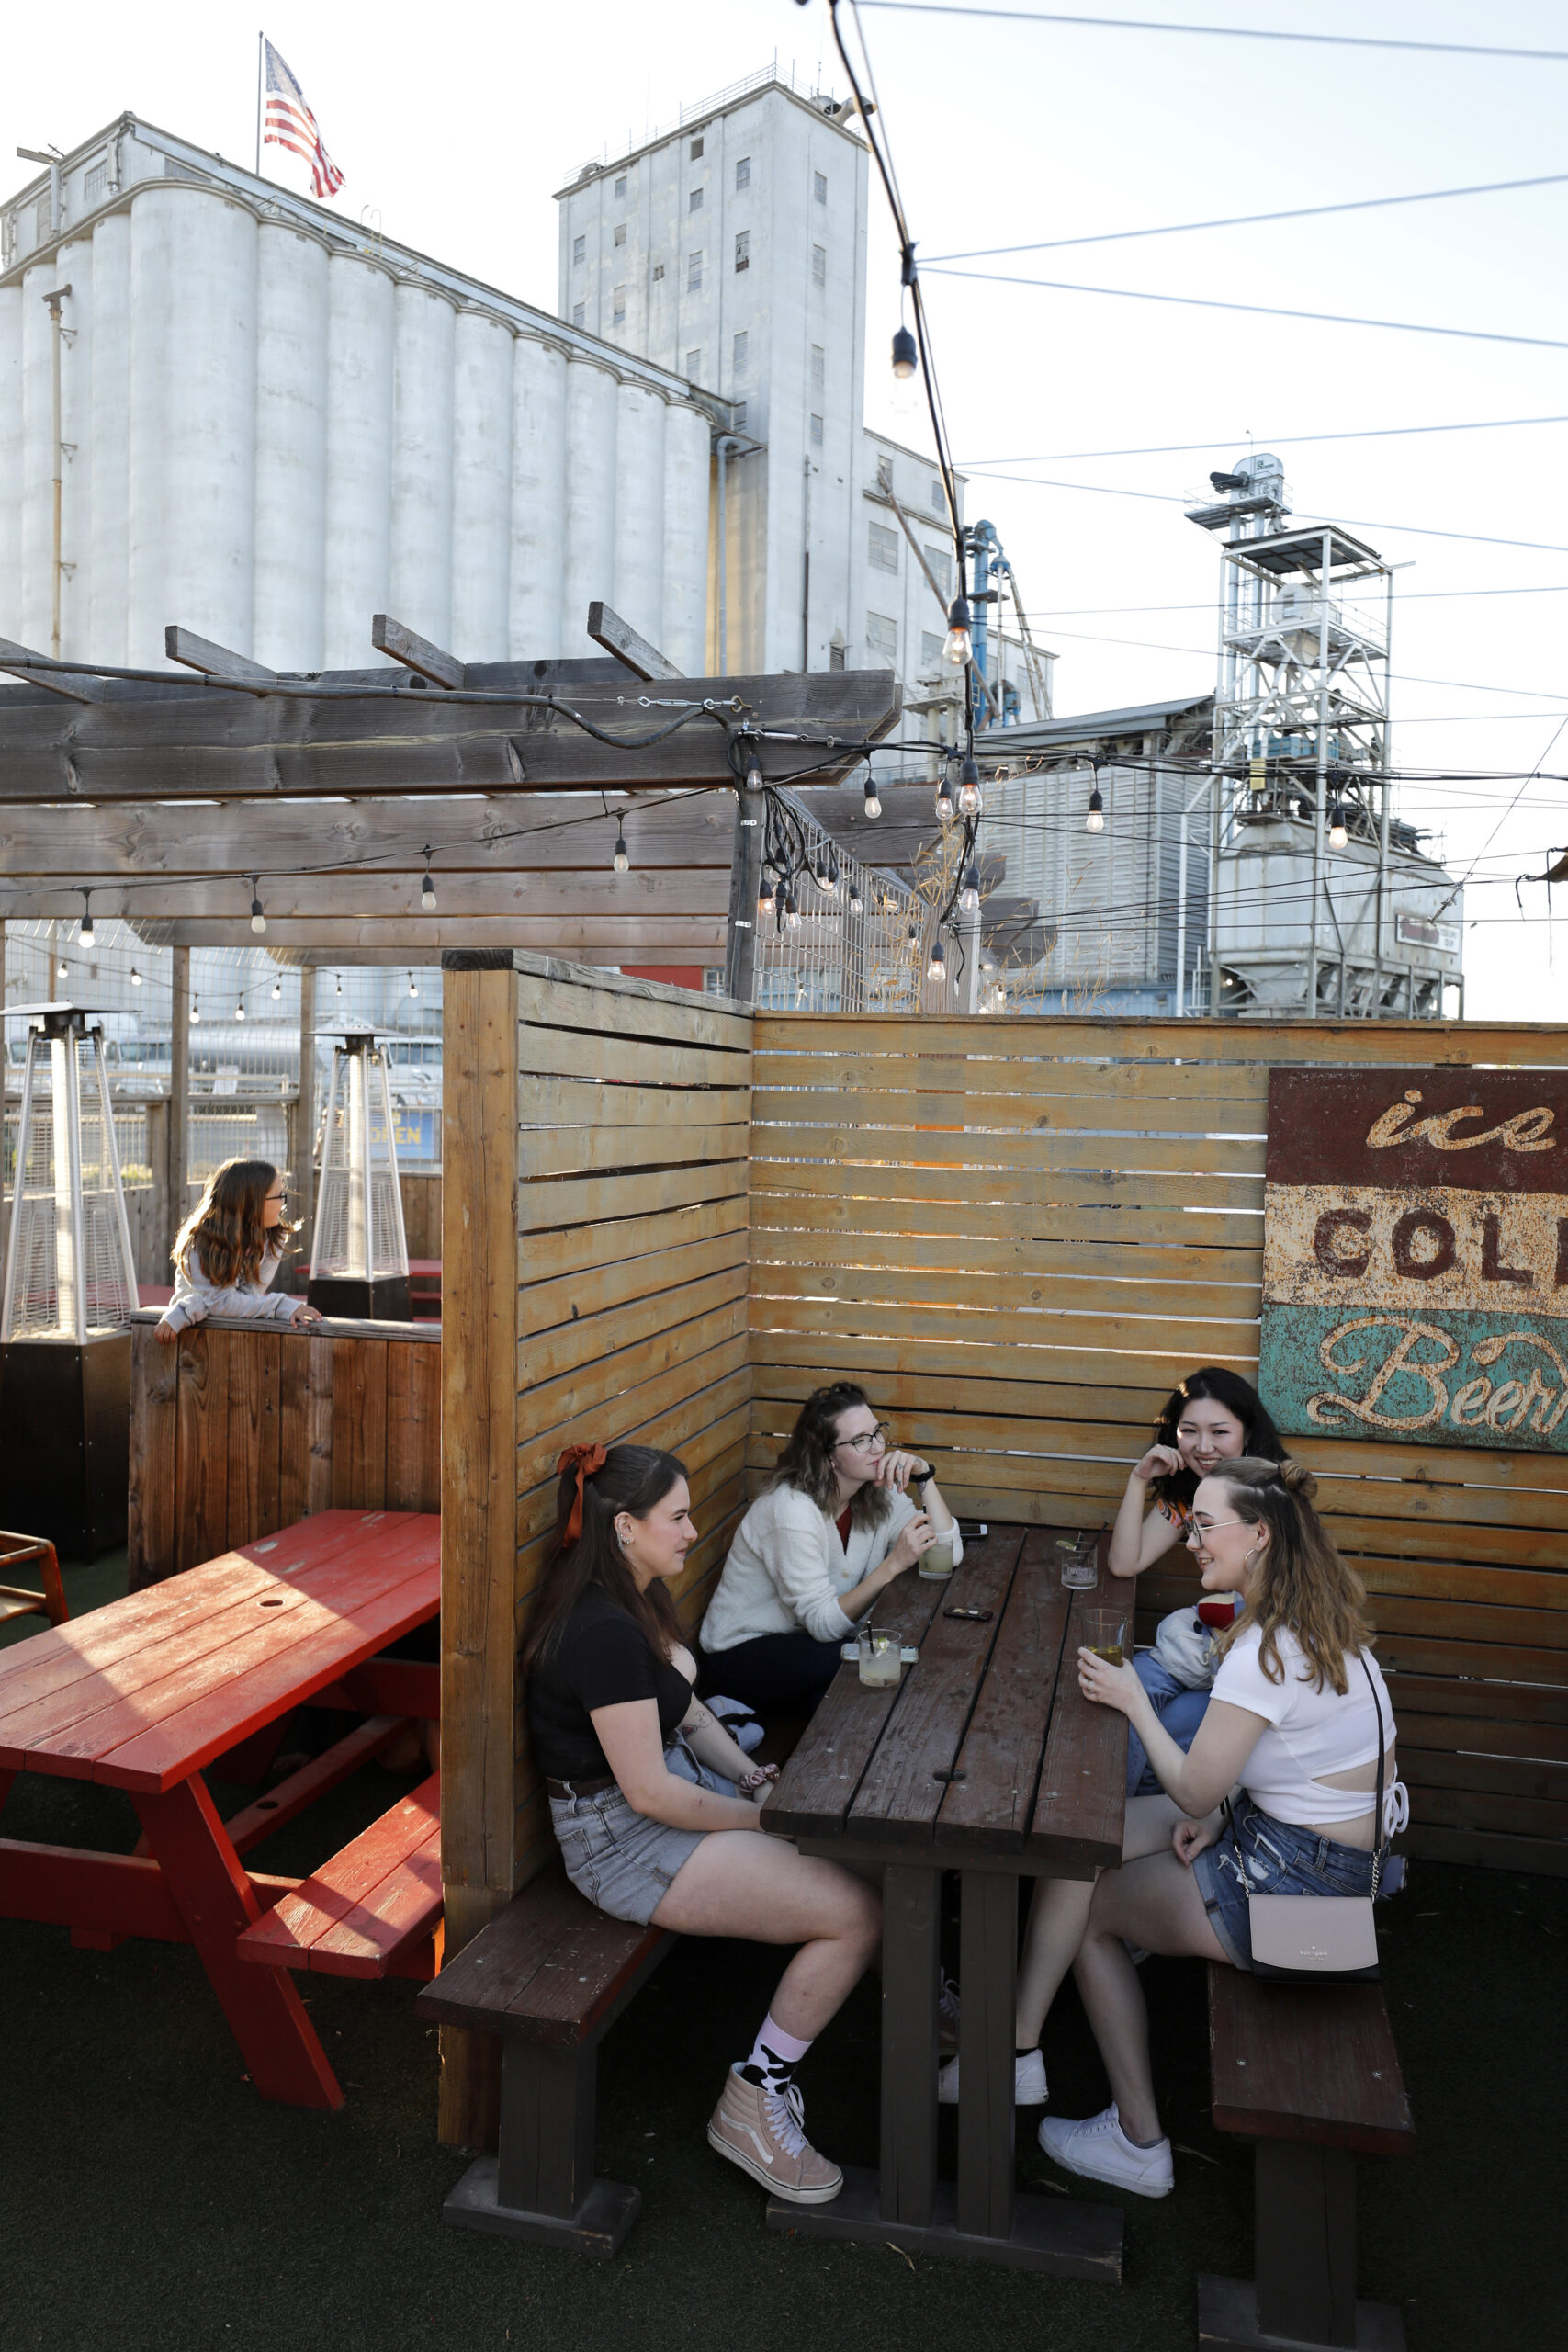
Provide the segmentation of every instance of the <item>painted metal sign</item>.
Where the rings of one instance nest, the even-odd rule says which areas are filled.
[[[1260,1393],[1283,1433],[1334,1431],[1400,1441],[1568,1452],[1568,1073],[1475,1070],[1291,1070],[1270,1071],[1260,1376]]]

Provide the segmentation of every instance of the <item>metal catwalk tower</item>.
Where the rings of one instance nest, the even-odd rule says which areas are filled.
[[[1393,572],[1376,551],[1333,523],[1293,527],[1280,460],[1260,451],[1210,477],[1213,491],[1188,504],[1189,519],[1222,539],[1219,671],[1213,734],[1212,852],[1217,885],[1210,912],[1215,1010],[1362,1017],[1442,1015],[1445,982],[1459,982],[1461,922],[1452,882],[1391,808],[1389,691]]]

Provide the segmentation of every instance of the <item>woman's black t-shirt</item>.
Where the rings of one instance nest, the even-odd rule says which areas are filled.
[[[536,1763],[546,1777],[575,1782],[613,1775],[590,1718],[593,1709],[648,1699],[657,1701],[661,1739],[667,1745],[692,1705],[692,1686],[685,1675],[658,1654],[636,1622],[601,1589],[591,1586],[574,1605],[547,1657],[529,1674],[525,1703]]]

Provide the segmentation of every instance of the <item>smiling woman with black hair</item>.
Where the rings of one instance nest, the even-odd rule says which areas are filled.
[[[843,2176],[806,2140],[795,2068],[870,1964],[880,1937],[881,1905],[874,1890],[834,1863],[800,1855],[785,1838],[760,1836],[759,1808],[777,1768],[756,1769],[693,1692],[695,1670],[670,1589],[695,1538],[684,1465],[672,1454],[651,1447],[573,1445],[560,1456],[557,1541],[545,1568],[522,1655],[531,1737],[569,1879],[592,1904],[616,1917],[695,1934],[796,1946],[749,2055],[730,2068],[708,2128],[709,2143],[784,2201],[813,2205],[837,2196]]]

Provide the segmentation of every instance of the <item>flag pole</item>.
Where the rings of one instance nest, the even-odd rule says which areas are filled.
[[[255,128],[255,175],[261,176],[262,123],[264,102],[265,67],[265,33],[258,29],[258,75]]]

